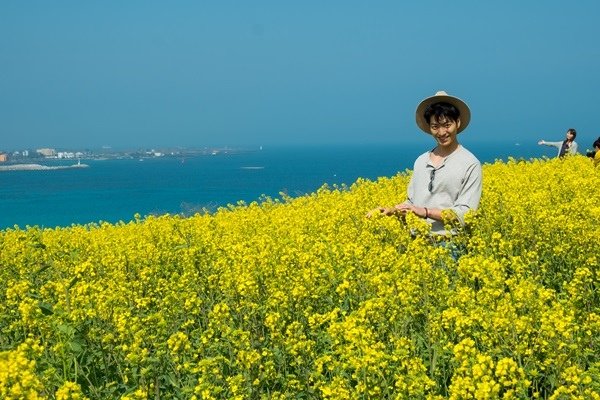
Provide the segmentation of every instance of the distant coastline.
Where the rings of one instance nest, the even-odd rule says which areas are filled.
[[[37,164],[16,164],[10,165],[0,166],[0,171],[29,171],[50,170],[67,169],[82,168],[86,168],[90,166],[86,164],[82,164],[78,163],[79,164],[60,166],[49,166]]]

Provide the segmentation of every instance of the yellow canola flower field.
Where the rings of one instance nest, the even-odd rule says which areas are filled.
[[[367,211],[375,206],[396,204],[404,199],[410,171],[372,181],[360,180],[349,187],[322,187],[318,192],[297,198],[263,199],[257,203],[232,205],[213,214],[137,218],[128,223],[90,225],[51,229],[32,227],[0,231],[0,399],[324,399],[600,399],[600,306],[599,283],[600,171],[583,155],[563,159],[498,162],[484,165],[484,188],[481,206],[458,235],[441,243],[431,240],[425,222],[411,216],[403,220],[387,217],[364,218]]]

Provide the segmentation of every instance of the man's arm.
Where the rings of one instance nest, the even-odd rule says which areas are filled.
[[[454,205],[450,210],[455,214],[462,225],[464,225],[464,217],[467,212],[476,210],[478,208],[481,197],[482,189],[482,169],[481,164],[478,162],[472,164],[467,170],[466,177],[459,195]]]

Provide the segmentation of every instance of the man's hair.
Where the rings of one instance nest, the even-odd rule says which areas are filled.
[[[426,109],[424,113],[424,117],[428,124],[431,122],[431,118],[434,117],[438,122],[442,118],[456,122],[460,116],[460,112],[456,107],[451,104],[444,102],[440,102],[429,105]]]
[[[593,142],[593,147],[596,148],[596,147],[600,148],[600,139],[597,140]]]
[[[573,128],[569,128],[567,132],[567,133],[571,133],[573,136],[573,138],[574,140],[577,134],[575,129]]]

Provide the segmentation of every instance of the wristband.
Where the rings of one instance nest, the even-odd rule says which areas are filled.
[[[428,217],[428,211],[427,207],[424,207],[425,211],[425,219],[429,218]]]

